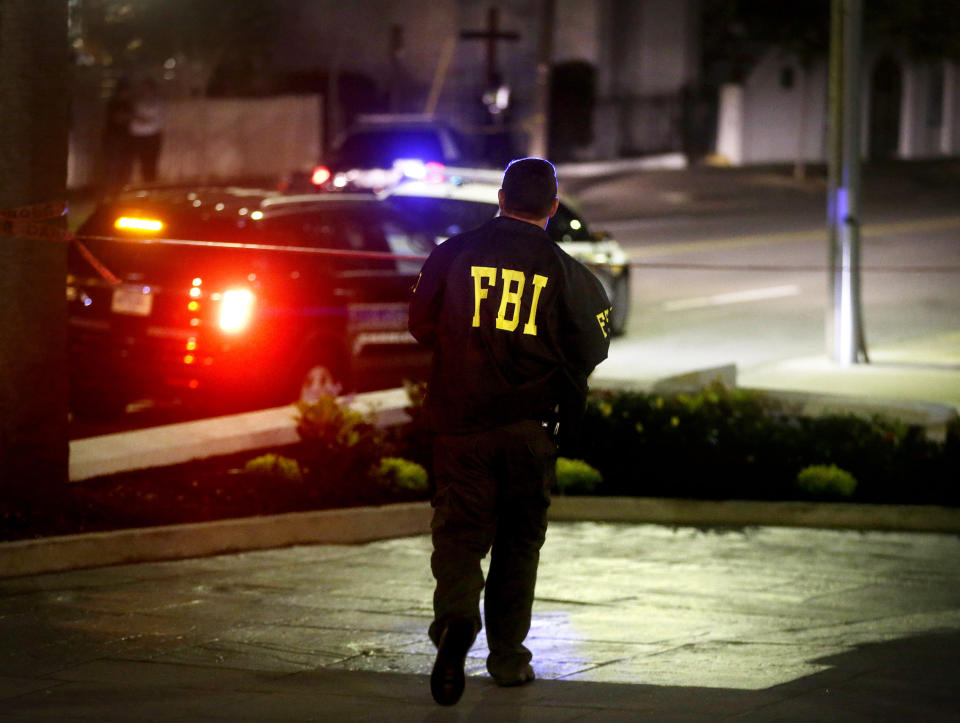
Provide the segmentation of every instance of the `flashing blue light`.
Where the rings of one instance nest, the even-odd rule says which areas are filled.
[[[393,165],[395,171],[399,172],[403,178],[418,181],[426,181],[430,183],[437,183],[442,182],[445,178],[445,168],[444,164],[434,161],[429,161],[425,162],[419,159],[397,159]]]
[[[415,180],[423,180],[427,174],[427,168],[425,162],[419,159],[397,159],[394,163],[394,168],[408,178]]]

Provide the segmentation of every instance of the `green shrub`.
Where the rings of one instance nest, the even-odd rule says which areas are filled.
[[[714,384],[694,394],[664,395],[638,392],[602,391],[592,394],[588,401],[581,442],[584,460],[598,468],[606,481],[602,492],[614,495],[716,498],[771,496],[770,479],[794,479],[798,468],[793,465],[797,455],[796,438],[789,415],[780,403],[758,392],[727,388],[720,384]]]
[[[559,457],[556,464],[556,491],[560,494],[593,494],[603,481],[603,477],[599,471],[582,460]]]
[[[847,414],[810,417],[762,392],[727,388],[717,382],[695,393],[666,395],[626,391],[595,391],[590,394],[580,436],[580,460],[558,460],[556,491],[560,494],[587,494],[722,499],[784,500],[820,496],[884,503],[960,504],[960,422],[949,425],[946,442],[928,440],[923,428],[882,417],[865,418]],[[421,384],[407,384],[409,422],[382,430],[365,415],[340,407],[335,398],[323,399],[312,405],[299,405],[298,430],[302,439],[295,453],[306,484],[315,486],[318,497],[333,503],[376,503],[385,495],[379,469],[383,457],[396,457],[431,469],[432,436],[423,407],[425,387]],[[827,483],[813,477],[799,483],[800,472],[813,465],[832,466],[847,473],[854,482],[842,477]]]
[[[403,408],[410,420],[391,427],[387,430],[388,441],[395,454],[416,462],[428,469],[432,466],[433,452],[433,435],[426,412],[425,401],[427,384],[423,382],[413,382],[405,380],[403,385],[408,399],[408,405]]]
[[[423,495],[429,490],[429,484],[428,475],[426,469],[418,463],[398,457],[384,457],[372,468],[370,475],[373,481],[390,492],[417,495]]]
[[[380,458],[391,452],[386,434],[375,425],[372,414],[365,414],[341,405],[335,397],[325,396],[312,403],[298,402],[297,431],[301,439],[295,451],[305,481],[332,505],[338,504],[351,505],[378,501],[372,495],[374,488],[369,482],[369,470]]]
[[[810,465],[801,470],[797,477],[797,484],[799,488],[812,495],[819,498],[849,498],[854,492],[857,486],[857,481],[851,474],[835,465]]]
[[[670,395],[627,391],[596,391],[590,394],[580,441],[583,460],[597,468],[606,480],[597,493],[609,495],[675,497],[710,499],[796,499],[799,492],[796,482],[799,471],[813,464],[832,464],[850,473],[859,483],[851,494],[855,501],[960,505],[960,425],[949,428],[946,443],[927,439],[924,429],[881,416],[865,418],[847,414],[808,417],[764,393],[713,384],[695,393]]]
[[[384,434],[374,425],[373,417],[341,405],[336,397],[325,394],[313,403],[299,402],[295,405],[300,415],[297,421],[297,432],[303,442],[316,445],[330,450],[345,451],[380,443]]]
[[[302,482],[303,478],[298,460],[271,453],[262,455],[248,461],[244,467],[244,473],[270,478],[274,478],[290,482]]]

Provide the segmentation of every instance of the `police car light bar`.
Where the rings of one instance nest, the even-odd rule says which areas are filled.
[[[423,180],[438,183],[446,180],[445,173],[445,167],[443,163],[433,161],[425,162],[420,159],[408,158],[396,159],[393,164],[393,168],[404,177],[414,180]]]

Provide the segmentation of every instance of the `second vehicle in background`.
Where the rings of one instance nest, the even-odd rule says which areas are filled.
[[[470,138],[448,123],[425,116],[385,114],[360,116],[316,166],[309,171],[296,171],[280,181],[282,190],[289,192],[332,191],[381,191],[406,179],[421,179],[438,174],[448,167],[476,167],[485,165]]]

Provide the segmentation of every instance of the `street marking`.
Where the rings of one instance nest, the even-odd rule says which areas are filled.
[[[689,298],[666,302],[663,306],[664,311],[676,311],[750,302],[755,301],[800,295],[800,288],[795,285],[781,285],[783,286],[768,287],[714,295],[710,296]]]
[[[720,239],[709,239],[689,242],[650,244],[638,249],[631,249],[629,253],[631,260],[668,255],[678,255],[713,250],[718,250],[738,248],[744,248],[819,239],[826,240],[826,231],[808,231],[785,232],[755,235],[746,235],[739,237]]]
[[[759,234],[752,234],[735,237],[708,239],[686,242],[649,244],[628,251],[631,260],[667,255],[677,255],[707,251],[770,245],[816,240],[826,242],[828,236],[826,227],[817,229]],[[960,227],[960,216],[956,215],[910,221],[863,225],[861,235],[865,237],[924,232]]]

